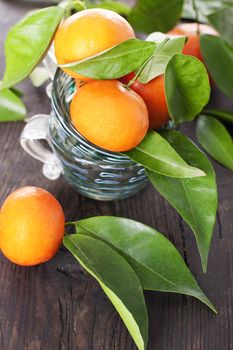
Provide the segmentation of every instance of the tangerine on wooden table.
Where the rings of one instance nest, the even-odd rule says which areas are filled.
[[[135,34],[129,23],[121,16],[113,11],[102,9],[87,9],[79,12],[66,19],[61,25],[56,33],[54,43],[55,54],[59,64],[65,64],[82,60],[97,54],[131,38],[135,38]],[[65,72],[71,76],[83,80],[89,80],[89,79],[75,73],[68,69],[64,69]]]
[[[8,259],[17,264],[27,266],[37,265],[51,259],[55,254],[61,245],[64,233],[64,228],[65,220],[63,210],[56,198],[48,192],[38,187],[29,186],[20,188],[8,196],[2,206],[0,214],[0,246],[3,253]]]
[[[97,146],[113,152],[121,152],[129,150],[138,145],[143,139],[147,133],[149,122],[147,108],[142,98],[132,90],[125,88],[123,84],[116,80],[94,80],[87,83],[76,92],[71,103],[70,110],[71,120],[76,129],[90,142]]]

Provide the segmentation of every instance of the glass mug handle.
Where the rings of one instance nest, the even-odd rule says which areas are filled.
[[[51,180],[56,180],[63,173],[63,169],[61,164],[59,160],[55,154],[47,149],[41,144],[40,140],[45,140],[50,146],[50,141],[48,133],[49,121],[49,115],[42,114],[38,114],[28,120],[26,125],[24,128],[20,138],[20,142],[23,149],[30,155],[34,158],[44,163],[42,170],[43,175],[47,178]]]

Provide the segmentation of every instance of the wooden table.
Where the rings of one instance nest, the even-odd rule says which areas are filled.
[[[98,215],[112,215],[128,217],[150,225],[166,235],[177,247],[204,290],[218,309],[218,316],[214,315],[203,305],[193,298],[179,295],[153,292],[146,293],[150,324],[149,350],[233,350],[233,192],[233,173],[215,163],[219,188],[219,206],[217,220],[209,260],[208,274],[202,274],[195,242],[190,230],[168,203],[150,186],[134,197],[123,201],[111,202],[99,202],[85,198],[77,193],[61,179],[53,182],[45,179],[41,172],[41,164],[31,158],[20,148],[19,139],[24,123],[0,124],[0,193],[1,203],[12,190],[25,185],[35,185],[40,186],[52,192],[62,204],[68,221]],[[62,248],[52,261],[37,267],[25,268],[14,265],[1,256],[0,281],[0,350],[131,350],[136,348],[120,318],[96,282],[82,270],[68,251]],[[0,72],[3,73],[3,42],[8,30],[30,7],[0,0]],[[29,116],[38,113],[48,113],[50,109],[50,102],[46,96],[43,88],[34,89],[28,80],[22,86]],[[215,104],[232,108],[233,104],[220,94],[215,92],[213,99]],[[189,136],[194,134],[194,125],[190,124],[183,129]]]

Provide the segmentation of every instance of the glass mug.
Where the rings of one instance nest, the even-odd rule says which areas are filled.
[[[107,151],[92,144],[79,134],[70,122],[69,113],[69,105],[75,90],[75,85],[73,80],[61,70],[57,69],[53,82],[51,91],[52,111],[50,115],[37,115],[29,119],[21,135],[20,142],[25,151],[35,158],[44,163],[42,169],[44,176],[51,180],[55,180],[62,174],[67,182],[73,186],[78,192],[90,198],[98,200],[114,200],[123,199],[133,195],[142,189],[147,183],[147,176],[144,168],[134,162],[124,155]],[[42,140],[46,140],[51,149],[50,151],[43,143]]]

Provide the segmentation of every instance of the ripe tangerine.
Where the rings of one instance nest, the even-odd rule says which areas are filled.
[[[27,266],[37,265],[50,259],[54,256],[62,242],[64,231],[64,227],[65,221],[62,207],[53,195],[41,188],[29,186],[20,188],[9,195],[3,203],[0,214],[0,244],[2,252],[8,259],[17,264]]]
[[[144,84],[137,80],[130,85],[130,88],[140,95],[144,101],[147,107],[149,115],[149,127],[155,130],[166,124],[170,118],[167,105],[165,93],[165,87],[164,76],[162,75],[155,78],[148,83]],[[130,73],[119,80],[126,84],[136,75],[134,73]]]
[[[186,35],[188,39],[183,49],[182,53],[188,55],[194,56],[200,60],[204,63],[204,59],[201,52],[200,43],[200,34],[207,34],[216,35],[218,34],[215,29],[214,29],[210,26],[205,24],[201,24],[193,23],[180,23],[167,34],[176,35]],[[198,26],[199,28],[200,33],[198,35]]]
[[[129,150],[137,146],[143,139],[147,133],[149,122],[147,108],[142,98],[132,90],[126,89],[122,83],[116,80],[94,80],[87,83],[78,90],[74,96],[70,108],[70,113],[72,122],[76,129],[89,141],[97,146],[113,152],[121,152]]]
[[[90,57],[108,49],[127,40],[135,37],[135,33],[129,23],[121,16],[113,11],[102,9],[88,9],[77,13],[66,19],[61,25],[56,33],[54,43],[55,55],[59,64],[65,64],[82,60]],[[87,78],[75,73],[68,69],[63,70],[72,77],[84,80],[91,80]]]

